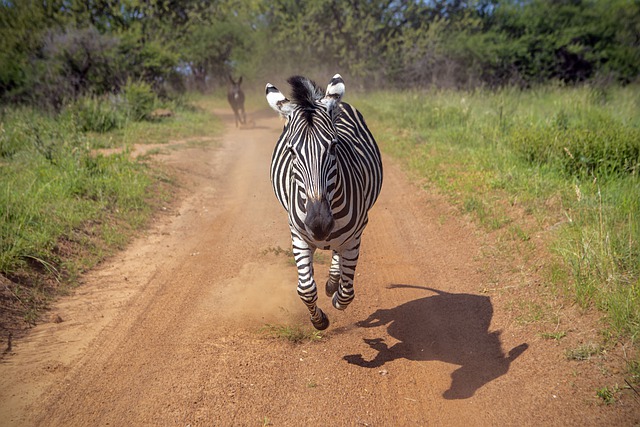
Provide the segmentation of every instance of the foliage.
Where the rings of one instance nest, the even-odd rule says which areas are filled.
[[[118,104],[118,99],[114,97],[86,97],[78,100],[67,107],[62,116],[72,115],[78,127],[81,132],[92,132],[105,133],[113,130],[122,128],[126,123],[126,112]]]
[[[31,58],[38,55],[42,44],[42,40],[48,28],[55,24],[44,8],[35,7],[27,2],[0,2],[0,39],[4,41],[0,45],[0,97],[22,91],[29,76],[28,70]]]
[[[226,85],[228,74],[245,75],[247,81],[293,74],[330,75],[338,71],[362,87],[466,87],[514,85],[525,87],[553,79],[571,83],[589,80],[631,82],[640,74],[640,3],[633,0],[577,0],[573,1],[531,0],[420,1],[406,0],[387,2],[372,0],[298,2],[289,0],[264,1],[217,0],[213,2],[160,0],[156,1],[130,0],[119,2],[69,0],[49,2],[0,2],[0,61],[0,101],[23,102],[57,109],[81,96],[120,93],[127,81],[144,81],[161,97],[174,96],[193,84],[200,92]]]
[[[488,32],[505,35],[507,57],[504,64],[513,68],[520,78],[528,82],[540,82],[552,78],[568,81],[583,81],[599,71],[616,73],[624,82],[634,79],[640,70],[640,48],[637,37],[639,31],[640,3],[626,0],[608,1],[587,0],[572,1],[533,0],[526,2],[513,1],[496,2],[494,11],[487,19]]]
[[[602,400],[605,405],[610,405],[615,403],[616,399],[615,394],[620,391],[617,386],[611,389],[606,386],[596,390],[596,395]]]
[[[601,115],[596,112],[585,115],[589,117],[580,118],[581,122],[568,124],[570,114],[561,110],[546,123],[525,123],[513,129],[512,147],[515,151],[521,153],[526,160],[534,164],[547,163],[556,166],[570,176],[579,176],[583,178],[630,174],[637,176],[640,172],[640,128],[622,122],[615,116]]]
[[[105,157],[91,154],[88,144],[71,116],[66,119],[57,119],[26,110],[13,114],[9,114],[4,117],[2,140],[2,155],[6,162],[0,170],[0,176],[3,189],[1,199],[2,206],[0,271],[8,275],[26,267],[25,261],[31,258],[41,259],[55,265],[59,263],[56,246],[61,235],[71,238],[76,230],[89,220],[107,213],[137,211],[145,205],[146,192],[150,182],[139,169],[143,166],[130,161],[127,154]]]
[[[153,211],[154,205],[167,196],[159,189],[170,180],[157,168],[150,168],[143,158],[133,159],[128,148],[132,142],[167,143],[171,138],[180,139],[197,133],[213,135],[220,130],[218,122],[201,110],[173,105],[175,116],[164,121],[134,122],[129,119],[128,103],[116,98],[89,97],[66,106],[61,113],[41,112],[29,107],[11,108],[0,111],[0,276],[3,286],[28,322],[36,322],[38,312],[46,305],[48,297],[73,284],[78,274],[94,265],[115,249],[121,248],[133,235],[132,231],[144,225]],[[123,150],[104,156],[96,150],[105,145],[105,139]],[[150,90],[147,84],[142,91],[145,99]]]
[[[265,31],[281,50],[268,55],[278,57],[277,65],[280,69],[301,68],[326,74],[326,69],[339,70],[361,80],[366,85],[462,87],[514,84],[525,86],[551,79],[575,82],[598,76],[609,75],[626,82],[636,79],[640,62],[640,47],[638,43],[640,4],[626,0],[613,2],[594,0],[559,2],[548,0],[518,1],[514,0],[457,2],[380,2],[360,0],[347,3],[328,0],[310,3],[296,3],[283,0],[270,3],[265,16]]]
[[[233,73],[246,75],[255,74],[257,68],[263,65],[255,62],[256,48],[257,39],[260,35],[256,29],[258,17],[262,9],[260,2],[256,1],[237,2],[233,1],[218,1],[211,4],[206,8],[193,9],[188,12],[189,20],[185,24],[183,33],[180,39],[180,46],[179,53],[181,62],[187,76],[192,79],[197,90],[204,91],[211,87],[227,84],[229,74]]]
[[[149,118],[151,113],[154,108],[156,97],[149,84],[142,82],[135,82],[129,81],[124,89],[124,97],[126,101],[128,112],[133,121],[140,121]]]
[[[410,168],[446,194],[462,211],[474,215],[481,224],[491,230],[504,230],[506,236],[528,242],[527,235],[550,235],[549,249],[562,257],[560,266],[548,268],[562,269],[562,275],[550,270],[548,286],[563,289],[583,307],[596,307],[605,314],[611,335],[627,337],[636,342],[640,332],[640,180],[638,96],[640,89],[634,86],[608,88],[604,93],[599,88],[586,86],[575,88],[557,85],[540,87],[525,91],[508,88],[497,91],[476,90],[467,92],[431,91],[398,93],[384,92],[363,96],[353,102],[363,111],[383,150],[404,160]],[[524,212],[524,217],[514,214],[513,209]]]

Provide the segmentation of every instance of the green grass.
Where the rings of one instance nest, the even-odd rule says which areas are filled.
[[[599,389],[596,392],[597,397],[599,397],[605,405],[610,405],[614,403],[615,403],[616,399],[615,397],[615,393],[619,391],[617,387],[615,387],[611,389],[606,386]]]
[[[198,135],[212,137],[220,133],[221,123],[209,112],[180,103],[170,104],[175,115],[166,119],[150,121],[130,121],[125,112],[114,109],[109,100],[88,99],[70,106],[57,115],[43,113],[25,108],[6,109],[0,112],[0,273],[3,277],[2,308],[12,307],[5,312],[18,313],[32,324],[49,300],[75,283],[79,274],[93,266],[115,250],[122,249],[136,231],[145,226],[160,202],[169,198],[172,178],[146,156],[135,159],[129,155],[133,143],[165,143]],[[99,154],[96,150],[105,147],[124,147],[119,153],[108,155]],[[97,134],[96,129],[107,130]]]
[[[312,342],[321,340],[323,336],[321,332],[313,328],[298,325],[265,324],[261,330],[262,333],[271,338],[284,340],[296,344],[304,342]]]
[[[273,254],[277,256],[282,254],[283,255],[288,258],[293,258],[293,253],[291,249],[284,249],[280,246],[274,247],[271,246],[262,251],[262,255]]]
[[[542,304],[527,300],[522,301],[518,301],[516,305],[516,311],[518,314],[515,318],[516,322],[523,324],[537,323],[549,316],[549,308]]]
[[[562,331],[558,332],[546,332],[541,334],[541,337],[545,339],[559,341],[563,338],[566,337],[566,332]]]
[[[173,116],[150,121],[129,121],[125,127],[117,128],[110,132],[105,133],[91,132],[87,136],[91,138],[93,148],[104,148],[125,147],[135,144],[164,144],[174,141],[181,141],[200,138],[212,138],[218,135],[221,128],[221,124],[211,111],[213,106],[219,104],[220,100],[207,97],[191,95],[177,102],[173,102],[163,107],[173,112]]]
[[[628,363],[627,369],[630,375],[630,381],[636,384],[640,384],[640,361],[636,360],[630,360]]]
[[[598,346],[594,344],[590,343],[588,344],[584,344],[574,349],[567,349],[565,353],[566,358],[569,360],[581,361],[590,359],[593,356],[601,353],[602,349]]]
[[[608,334],[638,344],[640,334],[640,87],[572,88],[551,85],[525,91],[509,88],[496,91],[479,90],[471,92],[427,91],[406,93],[386,92],[350,96],[346,101],[353,103],[363,113],[383,152],[400,159],[428,187],[444,194],[464,213],[474,218],[488,231],[502,231],[509,241],[527,245],[533,235],[544,234],[550,253],[559,256],[548,264],[544,273],[548,288],[561,290],[584,308],[601,310],[607,321]]]

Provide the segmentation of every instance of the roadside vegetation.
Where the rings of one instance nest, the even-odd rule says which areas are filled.
[[[567,87],[559,85],[547,85],[524,91],[515,89],[461,91],[383,92],[352,98],[367,118],[383,150],[400,159],[415,175],[443,193],[463,212],[471,214],[488,231],[498,230],[522,247],[526,247],[534,234],[544,234],[550,253],[557,255],[545,266],[546,288],[569,297],[583,308],[601,310],[607,322],[606,339],[629,341],[638,349],[640,335],[640,87],[593,86]]]
[[[115,250],[121,249],[147,223],[161,203],[170,202],[173,179],[148,157],[135,158],[130,154],[134,144],[164,144],[195,135],[214,137],[221,129],[220,123],[212,114],[189,105],[184,99],[160,100],[145,83],[128,84],[121,96],[81,98],[55,113],[24,106],[0,111],[0,277],[0,303],[4,330],[20,330],[23,322],[34,324],[51,299],[75,285],[81,273],[94,266]],[[102,154],[100,150],[106,148],[117,149],[112,154]],[[164,118],[157,117],[157,111],[163,112]]]

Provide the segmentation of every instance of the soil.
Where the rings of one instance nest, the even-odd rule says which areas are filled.
[[[565,357],[568,350],[600,341],[598,319],[580,312],[546,289],[538,271],[546,259],[543,252],[522,256],[517,251],[505,258],[500,237],[484,232],[434,192],[422,189],[392,158],[384,157],[385,183],[364,235],[355,285],[357,299],[344,311],[336,311],[322,291],[319,302],[332,323],[319,339],[296,342],[267,333],[279,325],[300,325],[312,331],[306,310],[296,293],[296,270],[287,253],[290,241],[286,215],[270,189],[269,172],[271,153],[283,125],[274,113],[262,111],[251,113],[251,126],[236,128],[230,111],[216,111],[228,127],[219,144],[207,148],[182,143],[182,148],[156,154],[156,158],[172,169],[180,184],[177,204],[162,208],[153,226],[125,250],[88,274],[74,294],[59,300],[50,312],[50,322],[36,325],[25,338],[16,339],[0,365],[0,425],[5,426],[265,426],[377,426],[640,425],[640,398],[625,384],[624,357],[628,348],[619,344],[582,362]],[[328,255],[317,260],[316,281],[322,285],[328,274]],[[614,402],[608,405],[595,393],[604,387],[614,392]],[[547,339],[542,332],[566,332],[561,340]]]

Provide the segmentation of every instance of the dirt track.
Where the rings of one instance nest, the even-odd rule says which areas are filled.
[[[456,213],[440,198],[415,187],[393,161],[385,157],[385,184],[364,236],[356,283],[356,299],[344,313],[331,309],[329,299],[321,295],[320,304],[333,322],[320,341],[295,344],[265,336],[260,329],[265,324],[308,324],[306,309],[296,295],[296,270],[287,257],[276,250],[290,248],[286,216],[272,193],[268,176],[271,152],[283,124],[273,114],[253,113],[254,127],[234,129],[230,113],[218,112],[229,125],[219,148],[184,148],[160,156],[180,176],[184,193],[180,204],[164,211],[150,232],[87,277],[76,294],[61,301],[52,312],[64,321],[41,324],[24,340],[14,343],[14,352],[0,364],[0,425],[5,426],[174,426],[301,426],[628,425],[640,422],[640,404],[631,398],[618,405],[602,406],[594,395],[596,384],[586,377],[583,366],[567,360],[557,343],[541,339],[537,328],[515,321],[513,293],[526,281],[489,256],[493,242]],[[316,266],[318,283],[324,283],[328,264]]]

